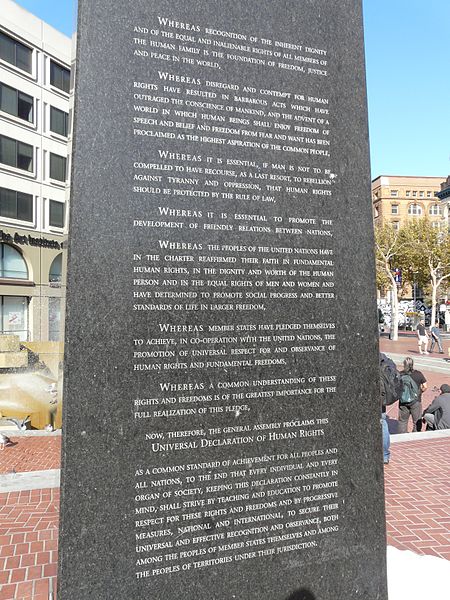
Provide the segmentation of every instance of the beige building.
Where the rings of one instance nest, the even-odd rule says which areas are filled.
[[[372,181],[372,198],[374,221],[376,225],[382,222],[390,222],[397,229],[411,218],[427,216],[438,228],[443,222],[443,214],[442,203],[436,195],[441,189],[441,184],[445,182],[445,177],[387,176],[383,175],[376,178]]]
[[[67,37],[10,0],[0,0],[0,421],[6,417],[24,418],[30,415],[32,427],[41,428],[48,424],[60,427],[61,372],[65,284],[64,259],[67,235],[67,217],[70,127],[69,123],[71,40]]]
[[[450,232],[450,174],[446,179],[441,185],[440,191],[436,194],[441,203],[444,220]]]
[[[71,40],[10,0],[0,0],[0,334],[16,334],[22,342],[60,342],[62,337],[62,323],[64,287],[63,264],[63,250],[67,232],[69,109]]]

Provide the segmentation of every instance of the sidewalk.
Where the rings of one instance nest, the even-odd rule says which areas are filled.
[[[56,467],[60,449],[60,437],[36,438],[23,435],[14,439],[19,444],[2,452],[2,456],[7,458],[9,470],[23,466],[28,469],[28,474],[19,475],[12,473],[0,475],[0,489],[8,483],[9,489],[20,488],[0,495],[0,600],[49,600],[49,593],[56,590],[59,501],[60,495]],[[440,557],[450,562],[450,471],[448,467],[448,457],[450,453],[450,436],[450,432],[406,434],[392,437],[391,462],[384,470],[385,476],[387,531],[387,541],[389,545],[400,550],[412,550],[416,555]],[[44,485],[55,486],[42,489],[23,490],[34,476],[41,479]],[[49,453],[49,468],[54,469],[38,473],[42,463],[42,451],[44,447]],[[417,577],[424,577],[424,573],[418,573]]]
[[[61,435],[56,433],[44,435],[35,435],[35,432],[21,432],[17,431],[13,435],[10,431],[6,433],[17,445],[10,447],[3,451],[1,455],[0,474],[15,472],[18,473],[55,469],[59,469],[60,465],[61,447]]]
[[[403,368],[403,361],[406,356],[410,356],[414,361],[414,367],[423,373],[427,381],[427,389],[422,395],[422,405],[424,409],[428,406],[439,393],[439,389],[442,384],[446,383],[450,385],[450,361],[448,357],[447,349],[450,345],[450,340],[446,339],[443,340],[444,355],[436,353],[425,355],[420,355],[418,350],[417,339],[415,333],[401,333],[397,341],[392,341],[386,335],[380,336],[380,351],[385,353],[393,359],[399,369]],[[397,433],[398,403],[387,407],[387,414],[389,430],[393,434]],[[412,421],[408,422],[408,431],[412,431]]]
[[[0,495],[0,600],[49,600],[51,590],[56,591],[59,506],[60,488],[28,491],[17,491]]]
[[[450,446],[450,430],[447,437],[430,438],[434,432],[422,434],[418,433],[392,437],[390,464],[385,467],[385,491],[387,534],[388,544],[402,550],[411,550],[417,554],[438,556],[450,561],[450,470],[449,466]]]
[[[450,376],[450,360],[448,350],[450,347],[450,338],[446,337],[442,339],[444,354],[441,354],[437,351],[423,356],[419,352],[416,333],[399,333],[398,340],[394,341],[389,339],[388,334],[382,334],[379,339],[380,345],[380,351],[390,354],[392,353],[403,357],[410,356],[414,359],[415,363],[419,364],[426,369],[427,365],[434,370],[440,370]],[[436,346],[434,350],[438,350]]]

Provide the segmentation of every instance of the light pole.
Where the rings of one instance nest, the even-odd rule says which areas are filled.
[[[412,276],[413,280],[413,308],[411,316],[411,330],[413,330],[417,324],[416,321],[416,303],[417,297],[416,278],[416,274],[419,272],[412,269],[414,268],[410,267],[409,270]]]
[[[417,324],[416,313],[416,277],[417,271],[413,271],[413,308],[414,318],[412,330],[413,328],[414,330]]]

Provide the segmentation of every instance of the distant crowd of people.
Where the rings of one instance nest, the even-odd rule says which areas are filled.
[[[424,410],[422,406],[422,394],[427,388],[427,380],[422,372],[414,368],[414,360],[410,357],[406,357],[403,362],[403,370],[399,372],[391,359],[381,352],[380,357],[381,396],[382,412],[383,449],[384,464],[389,463],[390,455],[390,438],[386,414],[386,407],[398,401],[399,405],[398,412],[398,433],[407,433],[409,419],[412,418],[413,432],[422,430],[424,424],[427,430],[435,430],[450,429],[450,385],[444,384],[440,385],[439,393],[428,407]],[[419,350],[423,353],[420,345],[424,343],[422,332],[418,327]],[[439,335],[436,341],[442,349]]]

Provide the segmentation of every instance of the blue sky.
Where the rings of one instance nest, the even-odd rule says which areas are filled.
[[[450,80],[449,75],[450,53],[449,36],[450,0],[364,0],[365,36],[372,175],[386,174],[405,175],[446,176],[450,173]]]
[[[450,57],[449,42],[450,0],[363,0],[364,12],[372,178],[382,174],[401,175],[445,176],[450,175],[450,80],[449,71]],[[16,0],[21,5],[69,36],[72,30],[74,8],[72,0]]]

